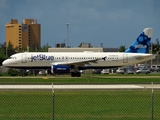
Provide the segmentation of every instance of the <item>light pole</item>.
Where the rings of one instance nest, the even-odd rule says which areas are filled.
[[[67,42],[66,47],[70,46],[69,45],[69,27],[70,23],[66,23],[67,28],[67,32],[66,41]]]
[[[152,55],[153,48],[153,44],[151,42],[151,53]],[[152,58],[151,60],[151,69],[152,67]]]

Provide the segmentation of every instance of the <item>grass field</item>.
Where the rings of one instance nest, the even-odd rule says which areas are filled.
[[[151,91],[146,90],[140,91],[123,91],[121,90],[117,91],[111,90],[113,91],[56,91],[54,95],[54,116],[55,120],[129,120],[151,120],[152,106]],[[39,119],[44,120],[48,120],[52,119],[52,107],[53,103],[52,98],[52,93],[49,91],[0,91],[0,101],[1,105],[0,114],[0,120],[10,120],[8,119],[16,120],[35,120]],[[160,100],[159,102],[160,95],[160,91],[155,91],[154,96],[154,112],[155,120],[160,120]]]
[[[16,91],[0,91],[0,101],[1,105],[0,114],[0,119],[3,120],[38,120],[36,119],[48,120],[52,118],[52,96],[51,92],[37,91],[18,91],[14,90]]]
[[[151,90],[105,90],[107,91],[101,90],[94,90],[90,91],[86,90],[64,91],[56,90],[54,96],[54,100],[53,102],[52,92],[48,90],[0,90],[0,120],[35,120],[39,119],[44,120],[51,120],[53,115],[53,107],[54,109],[54,116],[55,120],[129,120],[150,120],[152,113],[152,94]],[[157,75],[97,75],[84,75],[80,78],[67,76],[60,76],[52,77],[48,76],[26,77],[0,77],[0,84],[52,84],[50,83],[59,84],[93,84],[91,83],[98,84],[107,84],[120,83],[124,84],[129,83],[149,83],[153,82],[156,83],[160,83],[160,78],[159,74]],[[154,120],[160,120],[160,90],[156,90],[154,93]]]
[[[52,76],[42,76],[24,77],[0,77],[0,84],[5,83],[10,83],[8,84],[14,83],[12,84],[18,83],[22,83],[27,84],[25,83],[38,84],[48,84],[55,83],[62,84],[67,83],[71,84],[75,83],[79,84],[78,83],[88,84],[86,83],[152,83],[150,82],[160,83],[160,78],[159,74],[155,74],[157,75],[83,75],[82,77],[78,77],[62,76],[50,77]]]

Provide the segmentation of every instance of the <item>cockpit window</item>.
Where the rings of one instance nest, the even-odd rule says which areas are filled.
[[[10,57],[7,59],[16,59],[16,57]]]

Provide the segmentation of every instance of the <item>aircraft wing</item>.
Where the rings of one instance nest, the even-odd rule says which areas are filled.
[[[65,61],[59,62],[51,63],[51,65],[74,65],[78,66],[79,65],[89,64],[89,62],[91,62],[95,63],[99,60],[103,60],[101,59],[93,59],[91,60],[86,60],[72,61]]]

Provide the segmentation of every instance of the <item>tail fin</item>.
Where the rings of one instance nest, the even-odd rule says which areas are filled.
[[[145,28],[141,34],[139,36],[132,44],[125,52],[128,53],[148,53],[149,51],[150,42],[153,30],[152,28]]]

